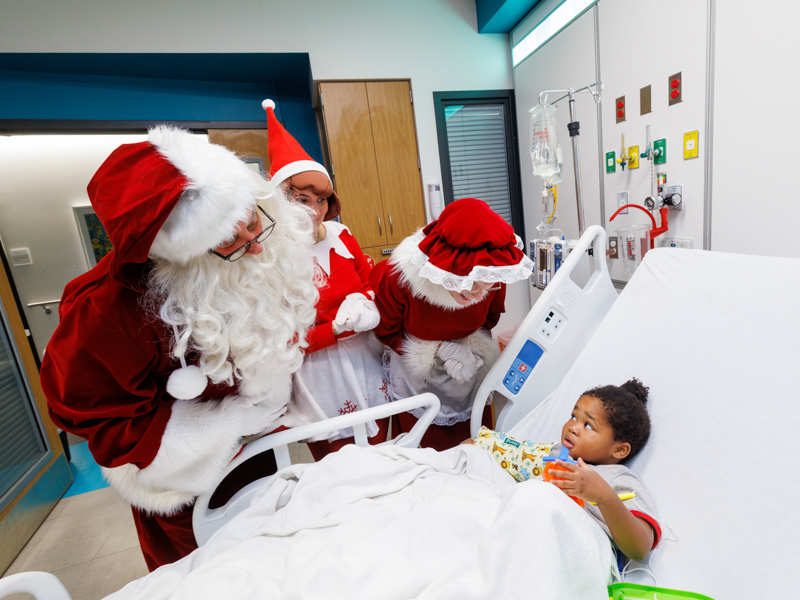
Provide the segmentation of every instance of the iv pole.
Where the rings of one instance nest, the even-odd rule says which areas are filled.
[[[570,121],[567,125],[572,142],[574,171],[575,175],[579,236],[583,235],[585,227],[581,183],[578,139],[580,123],[575,119],[574,98],[575,94],[584,91],[591,93],[596,103],[601,102],[601,93],[604,87],[603,82],[596,82],[576,90],[570,88],[566,90],[545,90],[540,93],[538,101],[543,107],[547,102],[547,97],[548,93],[556,93],[567,92],[550,104],[555,105],[562,99],[569,97],[569,103]]]

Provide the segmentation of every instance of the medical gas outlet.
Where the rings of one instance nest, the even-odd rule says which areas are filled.
[[[667,186],[667,193],[663,195],[649,196],[644,200],[644,206],[649,210],[659,209],[665,206],[671,211],[682,210],[682,185]]]

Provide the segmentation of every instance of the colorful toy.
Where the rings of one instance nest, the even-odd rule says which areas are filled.
[[[553,470],[568,471],[568,469],[558,465],[555,461],[559,460],[577,465],[577,462],[569,457],[569,450],[565,447],[562,446],[559,457],[545,457],[543,460],[545,463],[543,474],[544,481],[549,482],[555,479],[563,479],[554,476],[551,472]],[[572,496],[568,496],[572,499],[580,506],[583,507],[585,503],[585,500]]]

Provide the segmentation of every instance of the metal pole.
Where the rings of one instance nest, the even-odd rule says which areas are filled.
[[[583,235],[585,228],[581,183],[579,155],[578,137],[579,133],[579,122],[575,121],[574,100],[574,91],[570,87],[569,94],[569,103],[570,121],[568,127],[572,142],[573,157],[577,205],[577,211],[579,231],[579,237]]]

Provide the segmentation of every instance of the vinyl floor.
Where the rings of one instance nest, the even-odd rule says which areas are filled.
[[[98,600],[118,590],[128,583],[147,574],[147,569],[141,553],[130,508],[100,476],[99,468],[91,457],[85,443],[69,446],[72,457],[70,463],[75,481],[5,573],[4,576],[26,571],[44,571],[52,573],[58,577],[70,593],[72,600]],[[293,462],[314,462],[305,444],[292,444],[289,449]],[[24,594],[13,594],[6,600],[30,600],[31,596]]]

